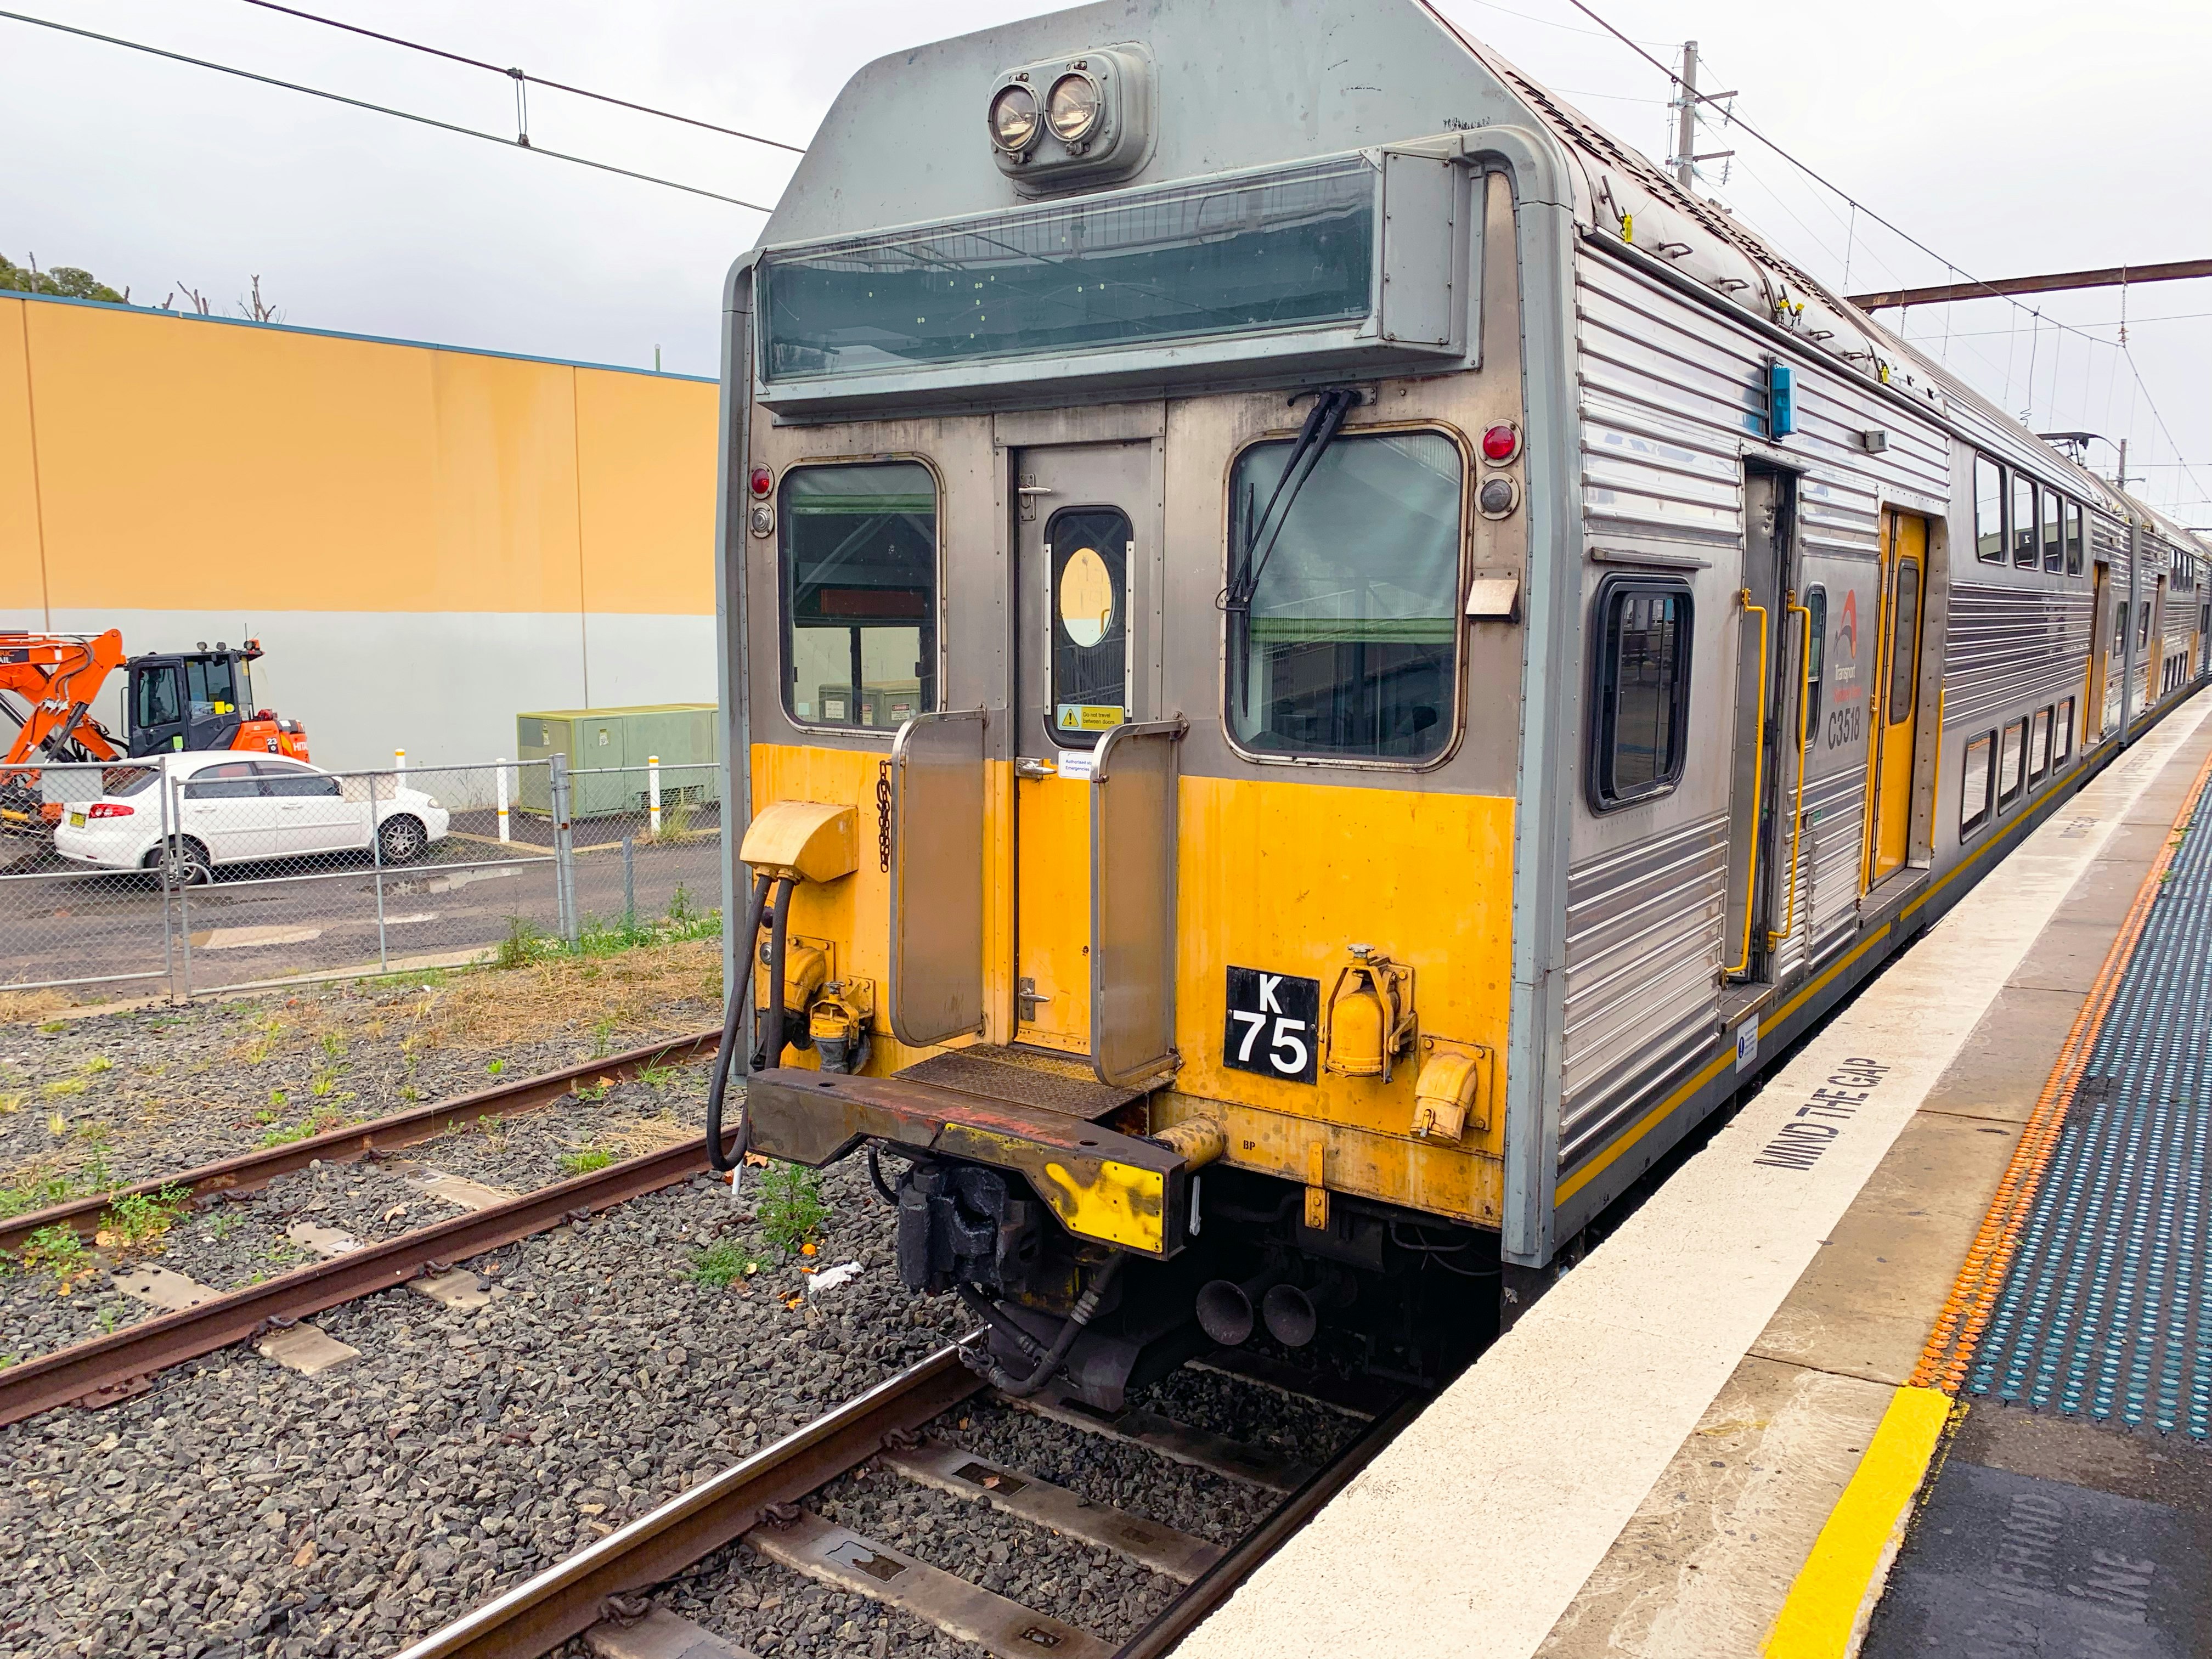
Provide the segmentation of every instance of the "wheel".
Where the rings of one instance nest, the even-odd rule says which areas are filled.
[[[396,865],[411,862],[422,855],[428,845],[427,832],[420,821],[412,816],[401,814],[386,818],[379,830],[381,859],[385,864]]]
[[[149,850],[142,862],[143,867],[160,871],[169,884],[179,886],[209,884],[215,878],[210,859],[204,844],[193,837],[184,837],[163,848]]]

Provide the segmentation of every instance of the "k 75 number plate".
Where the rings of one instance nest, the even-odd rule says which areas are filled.
[[[1228,1066],[1282,1080],[1311,1085],[1316,1080],[1319,980],[1231,965],[1227,969],[1226,1012],[1224,1041],[1224,1063]]]

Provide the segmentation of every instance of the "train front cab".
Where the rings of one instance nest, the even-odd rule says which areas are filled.
[[[899,1270],[914,1289],[959,1294],[992,1324],[992,1373],[1003,1387],[1060,1382],[1101,1408],[1203,1347],[1263,1330],[1287,1346],[1338,1343],[1350,1364],[1434,1377],[1457,1364],[1493,1328],[1498,1291],[1528,514],[1513,179],[1452,137],[1228,181],[1212,194],[1256,236],[1375,234],[1386,190],[1401,225],[1331,278],[1361,288],[1418,238],[1431,307],[1418,349],[1367,324],[1237,343],[1243,361],[1138,397],[1073,388],[1048,407],[1024,407],[1064,365],[1030,358],[1021,393],[970,386],[960,410],[873,416],[865,398],[818,380],[779,385],[776,303],[809,275],[804,252],[741,270],[736,302],[760,344],[734,348],[747,403],[728,515],[742,533],[742,658],[755,819],[740,852],[749,873],[789,874],[781,939],[762,938],[757,983],[784,985],[778,1054],[757,1053],[745,1107],[755,1150],[812,1166],[862,1153],[896,1207]]]

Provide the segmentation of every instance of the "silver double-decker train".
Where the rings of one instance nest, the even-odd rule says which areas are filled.
[[[1608,1204],[1944,909],[2120,747],[2206,678],[2205,547],[2056,450],[1419,0],[1300,8],[1245,0],[1094,4],[896,53],[853,77],[727,289],[720,596],[733,815],[732,1031],[749,1025],[742,1119],[732,1091],[713,1144],[813,1165],[863,1154],[897,1212],[899,1270],[915,1289],[963,1296],[988,1323],[1000,1386],[1062,1389],[1102,1407],[1208,1343],[1334,1344],[1374,1370],[1434,1376],[1540,1290]]]

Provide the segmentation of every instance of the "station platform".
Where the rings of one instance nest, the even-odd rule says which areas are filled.
[[[1464,1659],[1680,1659],[2212,1655],[2212,1101],[2203,1095],[2212,1010],[2212,691],[2176,709],[2080,790],[1783,1066],[1729,1123],[1177,1650],[1179,1659],[1433,1655]]]

